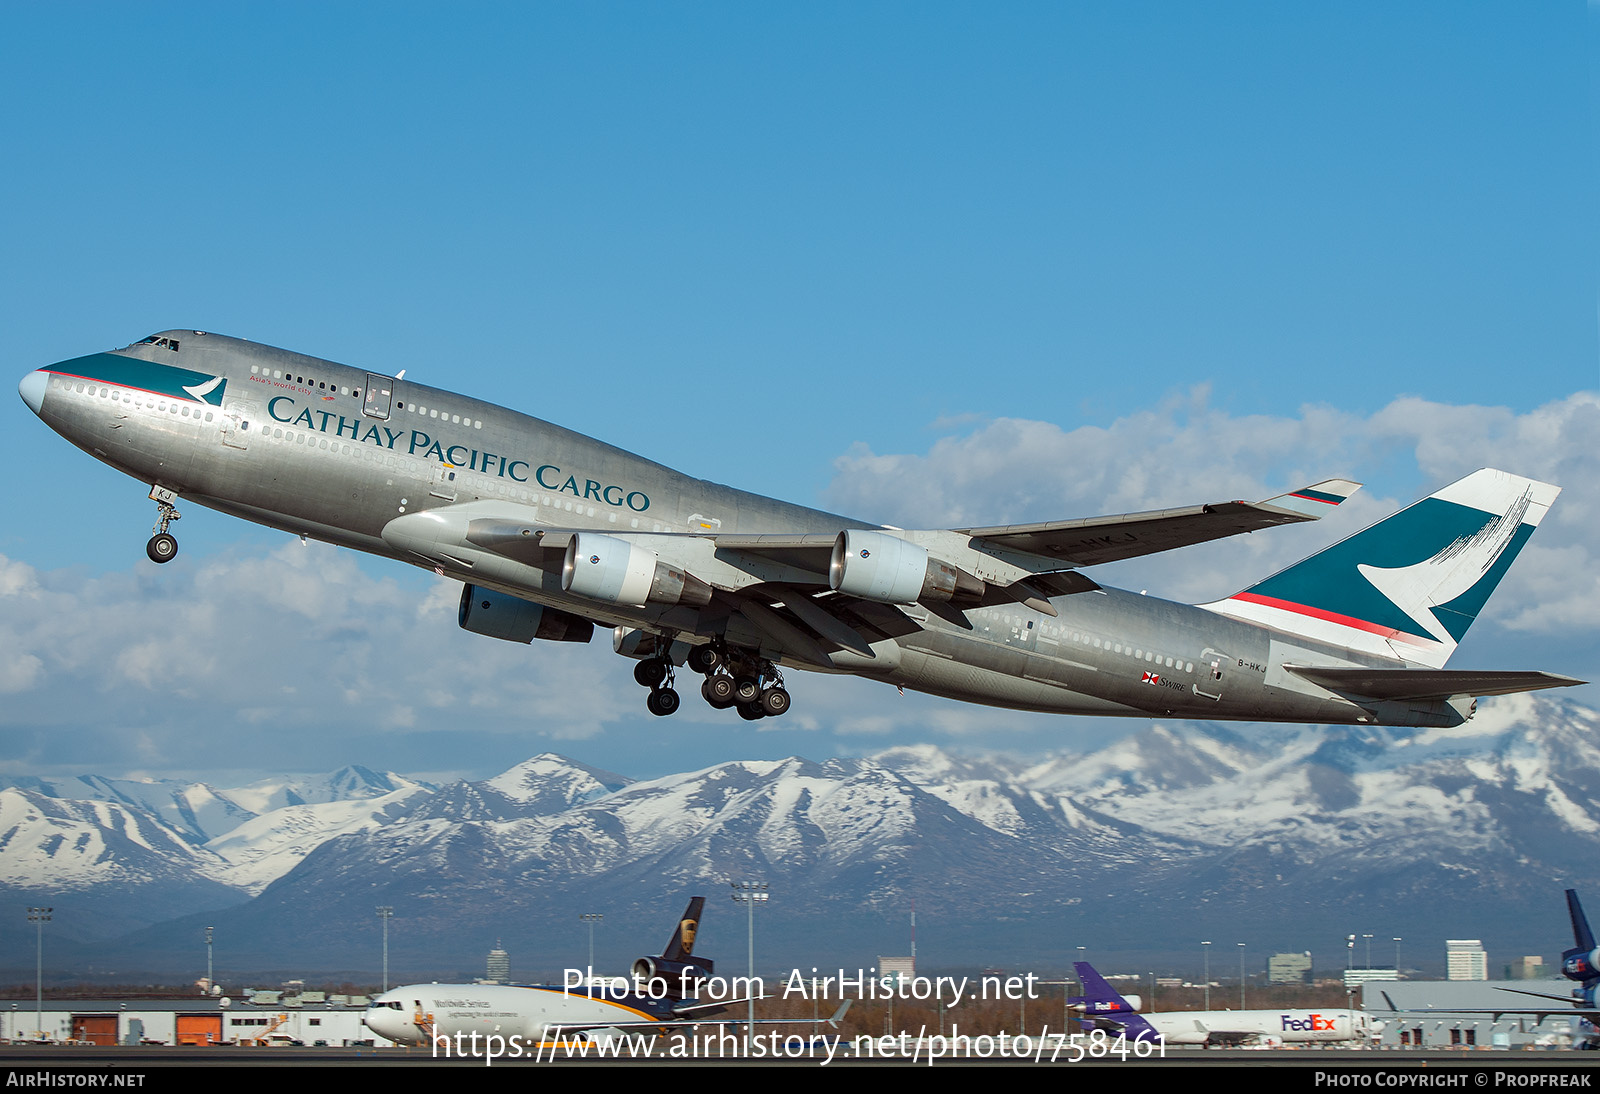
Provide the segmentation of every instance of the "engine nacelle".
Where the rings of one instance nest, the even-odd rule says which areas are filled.
[[[952,565],[929,557],[926,548],[884,532],[851,529],[840,533],[830,558],[829,581],[833,590],[863,599],[895,604],[907,604],[922,600],[944,601],[959,600],[976,602],[986,591],[983,582]]]
[[[610,603],[641,607],[647,603],[704,605],[711,600],[712,587],[687,572],[659,561],[655,552],[625,540],[593,533],[576,533],[568,546],[563,565],[562,586],[564,591]]]
[[[640,957],[633,963],[632,974],[636,983],[647,984],[653,979],[659,978],[661,983],[654,986],[659,990],[664,983],[667,997],[676,999],[689,998],[697,995],[701,985],[713,975],[714,963],[708,959],[697,959],[686,962],[673,961],[661,956]]]
[[[1571,980],[1584,981],[1600,976],[1600,946],[1590,951],[1570,950],[1563,955],[1563,975]]]
[[[534,639],[553,641],[588,643],[594,634],[594,623],[581,617],[469,584],[464,587],[457,619],[461,628],[473,633],[515,642],[529,643]]]

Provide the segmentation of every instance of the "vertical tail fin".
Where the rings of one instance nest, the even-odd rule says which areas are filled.
[[[1575,945],[1586,950],[1593,950],[1595,946],[1595,939],[1575,889],[1567,889],[1566,894]]]
[[[1082,1008],[1080,1024],[1103,1029],[1101,1023],[1118,1029],[1131,1041],[1160,1040],[1161,1036],[1150,1023],[1087,962],[1075,962],[1074,967],[1085,995],[1069,999],[1068,1004]]]
[[[1562,954],[1562,972],[1565,977],[1583,984],[1591,1006],[1594,986],[1600,983],[1600,952],[1597,952],[1595,937],[1579,900],[1576,890],[1570,889],[1565,891],[1575,946]]]
[[[696,896],[691,899],[661,955],[665,959],[676,962],[686,962],[692,955],[699,920],[703,914],[704,896]]]
[[[1411,506],[1225,600],[1203,606],[1210,610],[1295,634],[1416,665],[1442,667],[1560,491],[1556,486],[1485,468],[1463,478]]]

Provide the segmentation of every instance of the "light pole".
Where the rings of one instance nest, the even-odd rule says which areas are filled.
[[[28,920],[36,923],[37,936],[36,953],[36,1035],[41,1040],[45,1039],[42,1027],[42,931],[43,923],[51,920],[52,907],[29,907],[28,912]]]
[[[393,914],[393,906],[377,906],[376,913],[382,923],[382,947],[383,991],[387,993],[389,985],[388,936],[389,921]]]
[[[211,991],[214,983],[213,976],[213,926],[206,926],[204,939],[207,951],[207,972],[206,976],[207,992]]]
[[[746,1042],[746,1055],[750,1055],[750,1048],[753,1036],[754,1014],[754,1000],[753,989],[755,984],[754,969],[753,920],[755,904],[767,902],[769,895],[767,882],[730,882],[732,899],[747,906],[748,963],[749,994]]]
[[[1400,944],[1403,940],[1402,937],[1397,936],[1393,938],[1395,945],[1395,964],[1396,980],[1401,976],[1400,967],[1401,962],[1400,955]]]
[[[1245,954],[1246,944],[1242,942],[1238,942],[1240,962],[1240,1011],[1246,1010],[1245,993]]]
[[[603,918],[603,913],[582,913],[579,919],[588,925],[589,939],[589,957],[588,966],[589,976],[593,978],[594,960],[594,932],[597,925]]]
[[[1370,933],[1366,933],[1362,935],[1366,942],[1366,967],[1370,970],[1372,966],[1371,949],[1373,935]]]
[[[1345,987],[1347,999],[1347,1010],[1353,1006],[1353,988],[1350,973],[1353,968],[1353,950],[1356,938],[1355,934],[1349,934],[1347,938],[1347,971],[1345,979]]]
[[[1210,941],[1202,941],[1204,960],[1204,977],[1203,981],[1204,995],[1204,1010],[1210,1011],[1209,951]]]

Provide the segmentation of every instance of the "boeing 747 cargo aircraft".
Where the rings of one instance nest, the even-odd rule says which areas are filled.
[[[1227,598],[1197,607],[1101,586],[1084,568],[1322,516],[1358,488],[1335,478],[1260,502],[1228,501],[1144,513],[984,527],[908,531],[826,513],[696,479],[610,445],[491,403],[391,376],[202,331],[175,330],[30,372],[19,384],[23,400],[46,424],[86,452],[148,485],[159,516],[146,552],[163,564],[178,552],[170,527],[182,499],[292,533],[412,563],[463,583],[459,622],[466,631],[510,641],[590,641],[596,624],[614,629],[614,649],[639,661],[633,673],[657,716],[677,710],[676,669],[692,668],[707,702],[753,720],[786,712],[785,668],[852,674],[963,701],[1027,710],[1080,714],[1432,726],[1456,725],[1473,715],[1475,697],[1582,683],[1550,672],[1451,672],[1442,667],[1560,491],[1500,470],[1480,470],[1316,555]]]

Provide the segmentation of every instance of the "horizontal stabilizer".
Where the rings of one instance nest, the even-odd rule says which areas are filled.
[[[1559,674],[1537,671],[1461,671],[1426,669],[1386,669],[1286,665],[1286,670],[1337,693],[1387,701],[1408,701],[1447,700],[1455,696],[1492,696],[1550,688],[1580,685],[1587,682]]]
[[[955,529],[972,538],[974,547],[1015,551],[1056,561],[1058,566],[1083,566],[1105,563],[1170,550],[1274,526],[1319,519],[1359,489],[1359,484],[1344,479],[1332,479],[1260,502],[1231,501],[1163,510],[1041,523]]]

